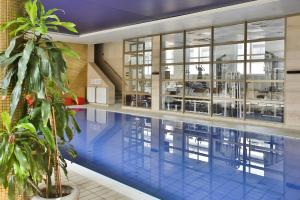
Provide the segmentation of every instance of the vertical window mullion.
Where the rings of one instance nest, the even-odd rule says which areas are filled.
[[[248,48],[247,49],[248,42],[247,44],[248,38],[248,33],[247,26],[248,28],[247,24],[248,25],[247,21],[245,22],[244,35],[244,91],[243,108],[243,120],[246,120],[246,105],[247,89],[247,79],[246,81],[247,77],[247,50]]]
[[[182,105],[182,112],[185,113],[185,94],[186,84],[185,80],[186,60],[186,32],[184,29],[183,36],[183,90]]]
[[[210,80],[211,84],[210,89],[210,112],[209,114],[212,118],[213,114],[213,89],[214,85],[213,78],[213,73],[214,57],[214,27],[211,27],[211,41],[210,58]]]

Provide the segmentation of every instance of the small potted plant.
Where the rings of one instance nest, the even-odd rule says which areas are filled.
[[[1,170],[1,177],[0,181],[5,188],[8,188],[9,195],[9,199],[12,200],[14,194],[13,187],[15,187],[19,193],[31,191],[36,195],[31,199],[45,199],[76,200],[80,197],[77,187],[62,185],[61,178],[61,169],[67,176],[67,167],[66,162],[60,152],[60,146],[63,146],[73,157],[77,155],[69,142],[72,140],[74,134],[81,131],[75,119],[75,112],[64,105],[64,97],[71,96],[76,99],[75,95],[68,89],[66,77],[67,67],[64,55],[78,57],[68,46],[60,42],[54,42],[48,34],[48,30],[57,31],[62,27],[72,32],[77,32],[73,23],[69,22],[62,22],[54,13],[60,10],[56,8],[46,11],[42,3],[35,0],[28,0],[25,4],[25,12],[24,17],[19,17],[15,20],[5,23],[0,26],[0,30],[8,30],[13,37],[8,47],[4,52],[0,53],[0,65],[3,69],[4,73],[4,77],[1,90],[2,92],[2,99],[6,97],[9,88],[13,88],[10,97],[10,118],[14,116],[15,111],[20,102],[26,100],[28,104],[24,104],[26,111],[26,117],[27,123],[30,123],[30,131],[23,127],[19,127],[17,124],[13,132],[9,129],[0,136],[0,143],[5,146],[4,151],[0,155],[6,157],[16,150],[21,151],[23,156],[12,159],[10,165],[7,165],[7,170]],[[36,146],[27,146],[20,150],[16,149],[11,150],[11,144],[20,140],[16,140],[18,131],[26,131],[26,134],[30,134],[35,136],[36,142]],[[20,169],[16,168],[16,158],[18,162],[30,163],[25,167],[20,163]],[[0,167],[4,161],[8,163],[7,159],[0,158]],[[32,159],[32,155],[38,155],[38,159]],[[38,187],[43,182],[45,187]],[[17,170],[21,170],[22,174],[18,177],[19,171]],[[5,177],[8,177],[9,182],[7,182]],[[6,113],[4,118],[8,118]],[[52,176],[54,179],[54,184],[52,181]],[[6,123],[5,127],[9,127]],[[21,154],[16,153],[16,156]]]

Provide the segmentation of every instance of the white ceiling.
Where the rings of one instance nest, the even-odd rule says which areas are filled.
[[[68,42],[89,44],[104,43],[118,41],[125,39],[142,36],[163,33],[186,29],[206,27],[214,25],[221,25],[230,24],[238,22],[254,20],[288,15],[298,13],[300,13],[300,0],[256,0],[256,1],[230,6],[206,11],[170,18],[139,24],[90,33],[84,34],[78,36],[56,33],[51,33],[52,39]]]

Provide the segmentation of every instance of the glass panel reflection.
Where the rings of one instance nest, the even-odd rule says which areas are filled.
[[[124,57],[125,61],[124,64],[127,65],[137,65],[137,56],[134,54],[125,54],[125,59]]]
[[[126,106],[130,106],[135,107],[136,105],[136,95],[132,94],[126,94],[125,97],[125,101],[124,99],[125,103]]]
[[[168,50],[162,51],[162,56],[161,54],[162,58],[160,59],[162,59],[162,63],[165,64],[182,63],[183,63],[183,49],[170,49],[172,50]]]
[[[208,114],[209,112],[210,101],[209,101],[205,99],[200,99],[186,98],[185,101],[185,110],[186,112],[197,113],[204,114]]]
[[[214,82],[213,86],[213,96],[214,98],[231,99],[243,99],[244,91],[244,86],[243,82],[233,81],[226,81],[228,82],[221,81],[217,81],[219,82]]]
[[[198,82],[192,81],[194,82],[186,82],[185,85],[185,94],[186,96],[203,97],[210,98],[210,82]]]
[[[219,63],[213,65],[213,70],[214,74],[213,78],[215,79],[228,80],[244,80],[244,63]]]
[[[125,43],[125,52],[133,52],[137,51],[138,47],[137,49],[137,39],[132,39],[130,40],[126,40]]]
[[[186,44],[187,46],[191,46],[210,45],[211,41],[211,29],[202,29],[198,30],[190,31],[186,32]]]
[[[186,62],[188,63],[192,63],[197,62],[195,63],[204,62],[209,62],[210,60],[210,47],[195,47],[191,48],[187,48],[186,51]]]
[[[151,96],[149,95],[137,95],[137,107],[146,108],[151,108]]]
[[[280,18],[282,19],[268,20],[264,21],[260,21],[248,23],[248,40],[264,39],[269,38],[284,37],[285,33],[285,22],[284,18]]]
[[[173,95],[182,96],[183,94],[183,84],[182,82],[172,81],[164,81],[162,84],[162,94],[165,95]]]
[[[248,82],[247,85],[247,99],[265,100],[270,101],[283,101],[284,99],[284,83],[276,82]]]
[[[161,66],[161,71],[163,81],[164,80],[168,80],[172,79],[179,80],[183,80],[183,76],[184,70],[183,65],[164,65],[166,66]]]
[[[284,110],[284,104],[282,103],[263,102],[261,101],[247,101],[246,106],[246,118],[249,119],[261,120],[277,122],[283,122]]]
[[[208,64],[193,64],[189,65],[186,65],[185,75],[185,79],[188,80],[210,80],[210,65]]]
[[[128,92],[136,92],[137,90],[137,81],[135,80],[129,80],[125,81],[125,90]]]
[[[184,43],[183,38],[183,32],[181,33],[177,33],[167,34],[162,36],[162,47],[165,48],[170,48],[183,47]]]
[[[219,101],[215,100],[213,103],[213,115],[218,116],[226,117],[230,117],[243,118],[244,114],[243,111],[243,106],[244,102],[239,100],[227,100]]]
[[[228,26],[217,28],[215,28],[214,35],[214,43],[234,42],[239,41],[243,41],[244,39],[244,24],[237,24],[239,25]]]
[[[141,93],[146,93],[151,94],[152,90],[151,92],[151,81],[147,80],[148,81],[144,80],[138,80],[138,92]]]
[[[124,67],[125,79],[136,79],[137,75],[137,72],[136,67]]]
[[[178,97],[168,96],[163,96],[162,99],[162,110],[175,111],[182,111],[182,105],[183,101],[182,98]]]
[[[214,49],[214,61],[218,62],[229,61],[234,61],[238,60],[240,61],[244,60],[244,44],[242,43],[240,44],[234,44],[215,46]]]
[[[150,50],[152,50],[152,37],[147,37],[145,38],[139,38],[138,40],[140,44],[143,44],[139,46],[142,47],[139,49],[143,50],[147,50],[145,51]]]
[[[248,59],[253,60],[260,60],[260,59],[268,61],[279,61],[283,59],[284,57],[284,40],[278,40],[274,41],[268,41],[258,42],[248,43],[248,49],[247,51],[248,55]]]
[[[152,66],[144,66],[142,67],[138,67],[138,78],[141,79],[151,79],[152,71]]]
[[[284,73],[285,75],[284,68],[284,62],[276,62],[278,61],[271,62],[265,61],[267,62],[251,62],[247,63],[247,79],[254,80],[263,80],[267,81],[272,80],[284,80]]]

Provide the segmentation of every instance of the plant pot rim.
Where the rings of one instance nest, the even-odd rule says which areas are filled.
[[[70,194],[67,195],[62,197],[53,198],[49,198],[41,197],[38,195],[33,196],[33,197],[29,199],[32,200],[79,200],[79,194],[80,192],[78,187],[72,184],[63,184],[62,186],[62,190],[69,190],[71,191]],[[45,185],[40,186],[41,189],[44,189],[45,187]]]

